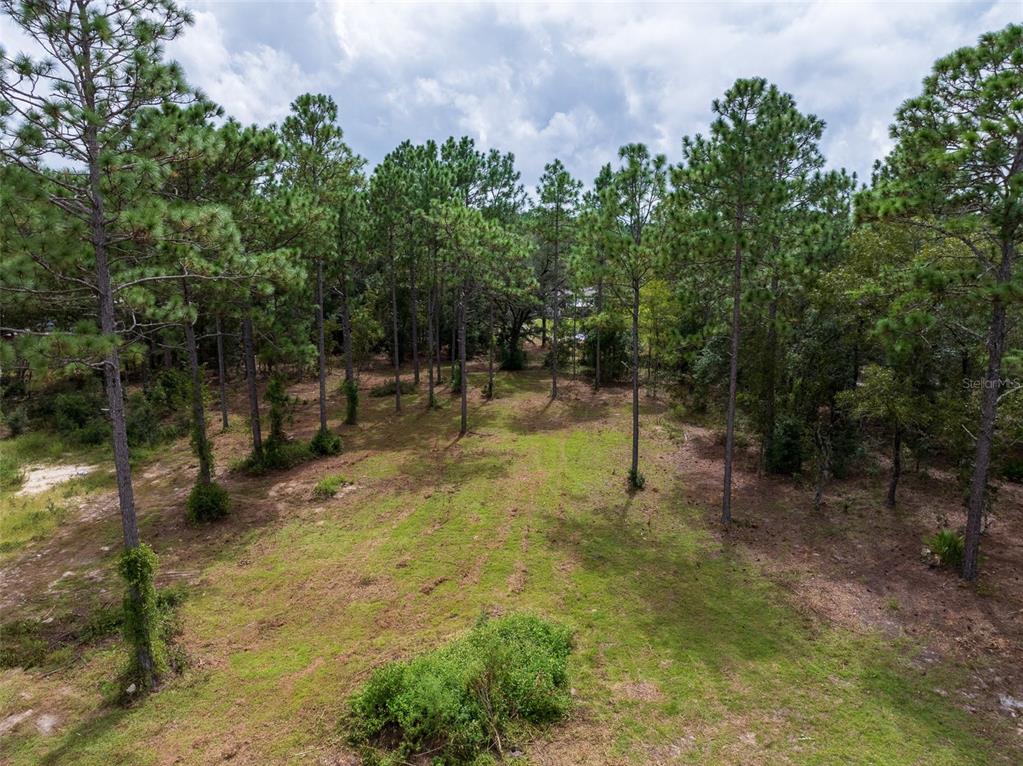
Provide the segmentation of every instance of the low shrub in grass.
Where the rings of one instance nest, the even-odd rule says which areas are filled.
[[[0,491],[14,491],[20,488],[24,480],[24,473],[17,459],[12,456],[5,453],[0,453]]]
[[[313,490],[314,497],[321,499],[333,498],[341,488],[350,483],[339,474],[331,474],[320,480],[315,486]]]
[[[284,470],[294,467],[315,457],[309,442],[299,440],[265,441],[262,455],[252,454],[235,466],[247,473],[253,475],[261,475],[271,471]]]
[[[23,433],[26,429],[28,425],[28,416],[26,408],[23,405],[12,409],[4,414],[4,421],[8,428],[11,436],[17,436]]]
[[[927,541],[927,546],[930,550],[945,567],[958,568],[962,563],[964,552],[964,541],[963,536],[949,529],[942,529]]]
[[[628,479],[629,486],[631,489],[640,490],[645,487],[645,476],[639,471],[630,468]]]
[[[461,371],[461,363],[457,362],[454,367],[453,375],[452,375],[450,383],[450,392],[456,394],[461,394],[461,382],[462,378]]]
[[[503,348],[500,364],[500,369],[506,371],[517,371],[525,369],[527,362],[527,353],[520,348]]]
[[[461,639],[409,662],[394,662],[379,668],[351,700],[346,726],[351,743],[362,748],[367,761],[388,764],[414,762],[428,754],[433,763],[456,764],[479,763],[490,752],[500,756],[513,738],[527,735],[529,726],[558,720],[569,707],[567,660],[572,645],[569,630],[531,615],[513,615],[480,623]]]
[[[370,396],[379,398],[382,397],[393,396],[395,392],[395,382],[392,380],[388,382],[374,387],[370,389]],[[410,394],[416,391],[416,386],[414,382],[401,380],[400,389],[402,394]]]
[[[340,437],[326,429],[320,429],[310,442],[310,450],[313,454],[321,456],[329,456],[339,454],[342,450],[342,441]]]
[[[211,522],[219,520],[227,516],[230,508],[230,497],[225,488],[216,482],[207,483],[200,481],[195,484],[189,495],[187,502],[187,515],[189,520],[193,522]]]

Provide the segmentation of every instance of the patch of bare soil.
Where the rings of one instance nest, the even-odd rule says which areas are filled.
[[[26,471],[22,486],[16,494],[20,496],[38,494],[71,479],[89,474],[98,467],[93,465],[42,465],[29,467]]]
[[[938,470],[905,475],[900,485],[896,510],[884,506],[885,479],[881,476],[862,476],[829,484],[820,513],[813,512],[813,489],[788,479],[759,475],[753,453],[739,453],[734,475],[732,529],[720,532],[723,544],[736,546],[793,596],[797,605],[808,612],[856,630],[879,630],[894,637],[909,637],[924,647],[916,661],[926,664],[947,655],[964,663],[971,671],[971,685],[960,705],[970,711],[985,710],[1015,717],[1022,714],[1000,703],[1004,696],[1023,698],[1023,486],[1005,483],[998,490],[999,509],[982,540],[982,574],[976,583],[966,584],[951,570],[930,567],[920,556],[924,540],[943,526],[965,524],[965,514],[958,489],[951,474]],[[684,497],[706,510],[708,526],[718,528],[724,452],[711,430],[687,424],[677,460]]]

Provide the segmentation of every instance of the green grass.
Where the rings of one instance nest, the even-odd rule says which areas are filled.
[[[313,496],[320,499],[325,499],[334,497],[341,488],[350,484],[341,474],[330,474],[321,479],[313,488]]]
[[[956,700],[966,675],[940,663],[917,669],[908,661],[917,647],[807,620],[780,590],[704,530],[701,511],[685,505],[671,462],[658,459],[674,447],[650,428],[641,454],[647,489],[630,495],[625,484],[629,447],[627,407],[594,413],[578,402],[545,404],[546,380],[526,374],[505,387],[507,397],[472,411],[474,434],[457,440],[457,407],[391,418],[387,401],[363,408],[359,436],[345,436],[350,453],[374,444],[376,451],[345,466],[346,478],[359,487],[342,507],[319,509],[313,518],[298,498],[277,524],[250,530],[202,571],[202,584],[181,607],[182,642],[191,666],[157,693],[129,709],[104,706],[104,683],[115,676],[122,656],[115,647],[96,648],[76,670],[49,678],[13,670],[0,675],[0,718],[25,708],[20,691],[33,693],[33,708],[57,698],[67,724],[48,739],[23,725],[4,741],[10,764],[204,764],[227,758],[246,763],[314,763],[342,752],[345,703],[377,667],[441,646],[470,628],[482,614],[534,613],[571,628],[576,646],[568,662],[573,705],[568,720],[532,741],[515,742],[526,751],[518,763],[744,763],[964,765],[1019,762],[1020,749],[1006,723],[981,726]]]

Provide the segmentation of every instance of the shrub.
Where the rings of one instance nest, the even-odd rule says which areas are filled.
[[[144,543],[122,552],[117,568],[128,588],[124,601],[124,634],[130,648],[130,658],[126,676],[144,689],[167,669],[167,657],[161,629],[161,620],[154,580],[158,558],[150,547]],[[152,659],[153,667],[149,669],[142,666],[141,657],[146,654]]]
[[[12,436],[17,436],[23,433],[28,425],[28,417],[26,409],[23,407],[17,407],[11,410],[4,416],[4,420]]]
[[[128,397],[126,404],[126,415],[125,422],[128,439],[130,446],[150,446],[159,442],[164,438],[165,432],[159,416],[154,406],[144,393],[134,393]]]
[[[328,429],[319,429],[310,442],[310,452],[316,455],[323,456],[338,455],[342,450],[342,441],[340,436],[333,434]]]
[[[320,480],[315,486],[313,492],[314,497],[321,499],[327,499],[335,496],[340,488],[350,483],[339,474],[331,474]]]
[[[770,473],[790,475],[797,473],[801,470],[804,457],[802,440],[803,434],[802,423],[797,418],[789,416],[783,416],[775,423],[774,434],[766,452],[766,467]]]
[[[963,536],[949,529],[942,529],[927,541],[927,546],[942,564],[949,567],[956,568],[962,564],[964,549],[964,541]]]
[[[506,371],[517,371],[525,369],[528,358],[526,352],[518,347],[513,348],[505,348],[502,353],[500,362],[499,369]]]
[[[193,522],[213,522],[226,517],[230,508],[230,496],[224,487],[216,482],[205,483],[199,480],[191,491],[187,500],[187,518]]]
[[[284,440],[280,441],[266,441],[261,455],[252,454],[238,464],[238,468],[252,475],[259,475],[276,470],[286,470],[314,458],[309,442]]]
[[[286,422],[290,422],[293,412],[296,400],[287,393],[284,381],[279,375],[275,375],[270,378],[266,391],[265,396],[270,405],[269,410],[270,430],[268,441],[271,446],[286,441],[284,426]]]
[[[0,625],[0,668],[12,668],[19,667],[27,669],[44,663],[51,650],[50,645],[41,634],[41,624],[38,620],[19,619]]]
[[[1017,483],[1023,483],[1023,458],[1010,458],[1003,464],[1002,473],[1005,479]]]
[[[379,398],[382,397],[393,396],[395,392],[395,382],[392,380],[388,382],[374,387],[370,391],[370,396]],[[402,380],[400,389],[402,394],[410,394],[416,391],[416,387],[414,382]]]
[[[183,370],[175,368],[169,368],[160,371],[152,380],[146,392],[146,397],[157,412],[163,415],[174,413],[190,413],[192,401],[192,384],[189,373]]]
[[[24,480],[24,473],[18,461],[12,456],[5,453],[0,453],[0,490],[7,492],[17,490],[22,484]]]
[[[354,380],[347,380],[342,383],[342,392],[344,393],[346,401],[346,412],[345,423],[349,425],[355,425],[357,421],[359,395],[357,385]]]
[[[450,391],[455,394],[461,394],[461,362],[456,362],[453,369],[453,374],[450,383]]]
[[[462,639],[411,661],[391,663],[378,669],[351,700],[346,729],[352,743],[363,748],[368,759],[387,749],[401,763],[429,751],[435,763],[456,764],[471,763],[488,751],[500,751],[510,732],[521,732],[523,725],[547,723],[561,717],[569,706],[567,659],[572,646],[568,630],[530,615],[514,615],[480,623]]]
[[[628,477],[629,486],[630,488],[639,490],[644,488],[645,484],[645,477],[642,473],[635,469],[630,469]]]
[[[109,438],[109,425],[103,417],[102,410],[105,404],[100,392],[91,390],[82,390],[60,393],[54,398],[52,414],[54,425],[58,433],[72,441],[88,445],[100,444]]]

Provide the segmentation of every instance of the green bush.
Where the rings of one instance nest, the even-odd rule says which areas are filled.
[[[269,404],[270,431],[268,441],[270,445],[282,443],[286,441],[284,426],[286,422],[290,422],[296,402],[295,398],[290,396],[287,392],[284,380],[279,375],[275,375],[270,378],[267,386],[265,397]]]
[[[513,348],[504,348],[502,351],[499,369],[506,371],[517,371],[525,369],[528,359],[526,352],[518,347]]]
[[[370,396],[380,398],[394,395],[395,391],[395,382],[392,380],[388,382],[371,388],[370,392]],[[416,391],[416,386],[413,382],[402,380],[400,389],[402,394],[410,394]]]
[[[629,487],[638,490],[645,488],[645,476],[639,471],[630,468],[628,477]]]
[[[333,474],[325,477],[318,482],[315,486],[313,492],[314,497],[321,499],[327,499],[335,496],[340,488],[350,483],[339,474]]]
[[[765,455],[767,469],[770,473],[788,475],[796,474],[801,470],[804,457],[803,450],[803,426],[800,420],[791,416],[783,416],[775,423],[774,434]]]
[[[456,362],[453,369],[453,373],[451,377],[450,388],[451,393],[456,394],[461,394],[461,381],[462,377],[461,372],[461,362]]]
[[[167,669],[167,655],[162,633],[162,623],[154,581],[158,558],[149,546],[144,543],[122,552],[117,568],[125,582],[128,590],[124,599],[124,614],[123,631],[130,648],[130,658],[126,676],[144,689]],[[142,665],[140,659],[146,653],[153,662],[152,677]]]
[[[4,453],[0,453],[0,491],[14,491],[21,487],[24,480],[24,473],[18,461],[11,455]]]
[[[409,662],[393,662],[378,669],[351,701],[346,726],[351,743],[362,748],[367,759],[383,756],[395,763],[416,761],[428,752],[435,763],[469,764],[492,750],[499,753],[509,734],[523,734],[525,725],[546,723],[560,718],[569,708],[567,660],[572,645],[568,630],[530,615],[513,615],[479,624],[463,638]]]
[[[261,475],[271,471],[288,469],[314,458],[309,442],[297,440],[287,440],[281,441],[275,440],[265,442],[262,454],[258,456],[254,454],[249,456],[236,466],[241,470],[252,475]]]
[[[310,450],[313,454],[321,456],[329,456],[339,454],[342,450],[342,442],[341,437],[325,429],[319,429],[310,442]]]
[[[1002,474],[1004,478],[1012,482],[1019,483],[1023,483],[1023,458],[1007,459],[1002,467]]]
[[[90,389],[60,393],[54,398],[52,410],[53,423],[58,433],[72,441],[85,445],[99,444],[107,440],[110,434],[110,427],[103,415],[105,401],[100,392]]]
[[[354,380],[347,380],[342,383],[342,392],[344,393],[346,401],[346,412],[345,423],[349,425],[355,425],[357,421],[359,396],[357,385]]]
[[[144,393],[134,393],[127,398],[125,423],[129,444],[136,447],[151,446],[162,441],[165,435],[164,428],[159,415],[152,403]]]
[[[42,625],[38,620],[20,619],[0,624],[0,668],[12,668],[19,667],[27,669],[44,664],[46,658],[51,652],[51,645],[42,635]]]
[[[158,413],[162,415],[173,413],[190,413],[192,404],[192,384],[189,373],[181,369],[169,368],[160,371],[152,380],[146,392],[147,398]]]
[[[949,529],[942,529],[927,541],[927,546],[943,565],[954,568],[961,566],[964,552],[964,539],[961,535]]]
[[[187,499],[187,518],[193,522],[213,522],[226,517],[230,509],[230,497],[226,489],[215,481],[207,483],[199,481],[194,486]]]
[[[4,420],[12,436],[17,436],[23,433],[26,429],[28,425],[28,416],[25,407],[20,406],[11,410],[5,414]]]

